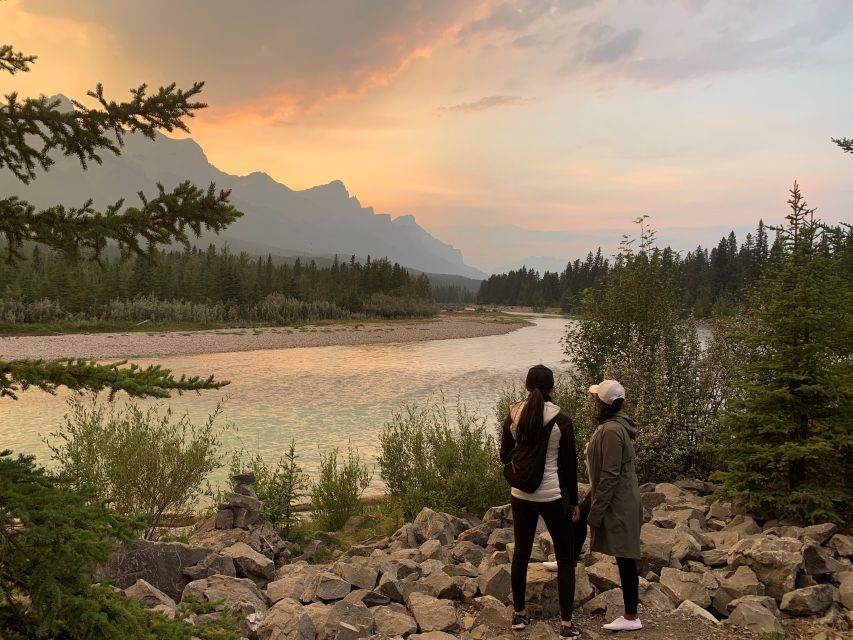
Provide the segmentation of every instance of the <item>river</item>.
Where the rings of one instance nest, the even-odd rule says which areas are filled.
[[[408,403],[422,403],[443,395],[451,408],[458,400],[494,425],[494,405],[503,388],[521,383],[528,367],[541,362],[561,373],[566,367],[560,343],[567,320],[553,316],[531,316],[532,325],[505,335],[414,343],[316,347],[198,355],[140,360],[138,364],[159,364],[178,373],[214,376],[232,381],[225,389],[175,397],[169,400],[174,412],[188,412],[195,422],[202,422],[218,402],[224,399],[224,419],[235,426],[223,435],[223,450],[229,451],[242,447],[274,463],[294,438],[301,465],[310,473],[316,470],[320,452],[334,446],[345,448],[350,442],[373,467],[379,449],[378,435],[394,413]],[[18,402],[3,398],[0,419],[0,447],[35,454],[41,463],[49,465],[49,451],[42,438],[61,424],[70,392],[52,396],[39,391],[27,391]],[[378,468],[374,473],[373,490],[380,486]]]

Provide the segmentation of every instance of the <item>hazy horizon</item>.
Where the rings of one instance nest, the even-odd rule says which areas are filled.
[[[31,73],[0,79],[0,91],[32,95],[61,93],[80,100],[100,80],[110,98],[122,98],[131,86],[207,81],[203,99],[211,105],[190,122],[193,137],[217,167],[234,175],[262,171],[295,190],[340,179],[363,204],[394,217],[411,214],[426,230],[463,251],[466,262],[487,272],[535,256],[562,258],[582,257],[588,249],[612,249],[637,215],[650,214],[662,243],[684,249],[715,244],[722,233],[735,228],[739,238],[761,218],[775,224],[785,216],[787,191],[797,179],[809,203],[828,221],[850,220],[852,162],[829,139],[853,133],[853,91],[848,70],[853,59],[853,4],[843,0],[718,2],[703,0],[637,1],[593,0],[282,3],[150,2],[142,13],[135,5],[105,1],[11,0],[0,5],[6,40],[23,52],[40,56]]]

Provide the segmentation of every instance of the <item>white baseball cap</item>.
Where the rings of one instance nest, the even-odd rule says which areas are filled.
[[[589,393],[596,395],[606,404],[611,405],[616,399],[625,399],[625,389],[618,381],[612,380],[604,380],[598,384],[589,387]]]

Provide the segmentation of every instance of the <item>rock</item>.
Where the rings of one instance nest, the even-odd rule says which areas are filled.
[[[496,527],[511,527],[513,523],[512,509],[510,504],[506,504],[497,507],[493,507],[487,510],[483,517],[483,523],[497,523]]]
[[[456,565],[446,565],[443,569],[444,572],[451,576],[460,576],[472,578],[479,578],[479,572],[477,567],[468,562],[464,562]]]
[[[589,615],[604,614],[605,618],[609,620],[614,619],[624,614],[624,603],[621,589],[613,589],[601,593],[586,603],[583,607],[583,611]]]
[[[713,549],[714,550],[703,551],[701,555],[702,561],[703,564],[708,567],[719,567],[727,565],[727,551],[723,550]]]
[[[374,626],[374,617],[364,603],[353,603],[345,601],[336,602],[330,609],[324,627],[325,637],[330,638],[337,638],[343,624],[347,624],[356,629],[358,633],[355,637],[368,637],[373,634]]]
[[[595,596],[595,590],[591,583],[585,566],[578,563],[575,581],[574,607],[580,607]]]
[[[528,640],[559,640],[559,635],[554,625],[544,621],[537,621],[534,622],[527,635]]]
[[[437,598],[452,600],[462,600],[462,592],[460,584],[454,581],[454,579],[441,569],[431,574],[425,579],[418,582],[416,586],[417,590]]]
[[[640,494],[641,504],[650,513],[658,506],[666,502],[666,494],[655,492],[646,492]]]
[[[215,518],[215,522],[214,529],[226,530],[234,528],[234,512],[230,509],[226,507],[220,507]]]
[[[651,570],[658,574],[663,567],[678,566],[687,559],[700,560],[702,550],[701,546],[690,533],[677,529],[665,529],[649,524],[644,524],[641,530],[641,551],[642,555],[641,566],[643,574]]]
[[[784,629],[776,616],[766,608],[757,603],[746,601],[739,604],[731,613],[728,619],[728,623],[748,631],[756,635],[762,636],[772,634],[784,634]]]
[[[586,572],[591,583],[597,587],[599,591],[605,591],[615,588],[621,588],[621,583],[617,564],[606,562],[598,562],[586,568]]]
[[[500,551],[505,550],[507,545],[514,542],[514,533],[513,529],[507,528],[498,528],[493,531],[488,540],[488,546],[492,547]]]
[[[409,613],[405,606],[398,604],[390,604],[390,605],[379,607],[373,612],[374,617],[375,631],[390,636],[395,636],[404,637],[417,632],[418,628],[415,620]]]
[[[112,555],[108,564],[100,568],[98,572],[99,576],[112,582],[120,589],[129,587],[141,579],[158,589],[174,600],[179,600],[184,589],[191,580],[184,574],[184,570],[203,561],[211,554],[210,550],[177,543],[160,543],[143,540],[137,540],[127,548],[116,552]]]
[[[365,589],[370,590],[374,589],[378,581],[379,573],[375,568],[365,565],[359,566],[349,562],[338,562],[334,568],[335,572],[347,582],[360,589]]]
[[[850,536],[842,534],[836,534],[831,538],[827,544],[827,547],[833,550],[838,556],[848,558],[853,558],[853,536]]]
[[[725,520],[732,518],[734,514],[731,503],[719,501],[714,501],[711,505],[708,512],[707,517]]]
[[[302,562],[283,566],[276,572],[276,579],[268,584],[266,589],[269,600],[273,604],[285,598],[300,600],[308,585],[321,571],[322,567]]]
[[[679,605],[676,611],[704,619],[716,625],[721,623],[709,612],[690,600],[686,600]]]
[[[680,488],[673,484],[669,483],[660,483],[656,485],[655,490],[657,492],[663,494],[668,498],[676,498],[684,496],[685,492]]]
[[[278,602],[269,609],[258,627],[256,632],[258,640],[314,640],[316,635],[315,627],[312,619],[301,604],[291,598],[287,598]]]
[[[384,606],[390,604],[390,598],[376,591],[371,591],[363,589],[358,589],[347,595],[343,600],[352,604],[362,603],[368,608]]]
[[[778,601],[787,593],[795,588],[797,574],[803,566],[802,543],[790,538],[755,537],[742,540],[730,549],[728,556],[729,565],[734,568],[743,565],[750,566],[765,586],[766,593]]]
[[[405,588],[403,582],[391,577],[387,574],[383,574],[380,579],[376,591],[382,595],[388,597],[390,601],[398,603],[404,603],[406,599],[405,596]]]
[[[501,565],[492,568],[479,577],[479,585],[481,594],[495,597],[502,602],[508,602],[512,592],[510,569],[505,565]]]
[[[785,594],[781,601],[780,610],[792,616],[807,616],[820,615],[828,609],[835,599],[835,589],[832,585],[823,584],[795,590]]]
[[[422,544],[428,540],[436,539],[443,545],[448,545],[454,541],[457,535],[469,528],[462,520],[449,514],[436,512],[425,506],[418,514],[412,524],[412,530],[418,543]]]
[[[175,600],[143,579],[139,579],[132,585],[124,590],[124,594],[127,598],[141,602],[147,608],[151,608],[160,606],[164,606],[168,609],[174,610],[177,606]]]
[[[181,596],[181,602],[194,598],[202,602],[209,602],[222,601],[230,614],[240,620],[240,630],[245,635],[250,635],[251,631],[247,618],[252,614],[266,615],[268,609],[266,597],[253,581],[246,579],[215,575],[203,579],[191,582],[187,584]]]
[[[710,592],[718,587],[716,579],[709,573],[700,574],[687,572],[665,567],[661,572],[660,581],[662,590],[679,604],[689,599],[701,607],[706,609],[711,603],[711,597]]]
[[[729,604],[733,601],[744,596],[751,595],[764,596],[764,586],[753,571],[748,566],[742,565],[737,568],[734,573],[727,577],[719,577],[719,587],[713,597],[713,607],[718,613],[725,615],[729,610]]]
[[[832,557],[830,550],[820,545],[812,539],[806,538],[803,548],[804,568],[805,572],[810,576],[818,577],[840,572],[845,568],[839,561]]]
[[[850,611],[853,611],[853,572],[847,572],[840,582],[839,589],[839,596],[841,604]]]
[[[262,588],[275,578],[275,564],[271,559],[259,553],[243,542],[239,542],[222,550],[221,554],[233,560],[237,572],[237,576],[251,579]]]
[[[737,533],[743,537],[761,533],[761,529],[751,516],[737,515],[729,522],[723,530],[729,532]]]
[[[215,553],[211,553],[201,561],[183,570],[184,575],[191,581],[200,579],[214,575],[226,575],[232,577],[237,577],[235,564],[233,559],[229,557]]]
[[[752,595],[748,596],[744,596],[729,603],[728,608],[729,612],[731,612],[740,605],[747,602],[749,603],[756,604],[765,608],[772,613],[775,617],[779,617],[781,613],[775,600],[769,596],[757,596]]]
[[[419,547],[422,542],[418,542],[412,523],[406,523],[390,537],[391,543],[391,547],[395,546],[399,549],[413,549]]]
[[[804,542],[807,539],[811,539],[819,545],[824,545],[837,533],[838,529],[837,525],[829,523],[815,525],[809,526],[802,529],[800,537]]]
[[[453,635],[439,631],[433,631],[425,633],[417,634],[409,636],[410,640],[457,640],[457,638]]]
[[[331,610],[331,606],[320,602],[315,602],[304,606],[304,611],[311,619],[317,636],[317,640],[324,640],[325,636],[324,630],[326,621]]]
[[[452,602],[435,598],[421,593],[412,593],[408,600],[408,607],[422,632],[439,631],[453,632],[459,628],[459,624],[456,609]]]
[[[661,611],[671,611],[675,609],[676,605],[670,596],[665,593],[659,584],[651,582],[641,577],[639,583],[639,602],[649,609]]]
[[[531,564],[528,569],[526,594],[528,614],[533,617],[546,619],[554,617],[559,615],[559,609],[556,574],[547,570],[540,564]]]
[[[189,538],[189,544],[194,547],[202,547],[218,553],[225,548],[233,545],[239,542],[244,542],[255,550],[259,552],[262,548],[260,540],[260,536],[251,531],[240,529],[229,529],[225,530],[215,529],[217,530],[198,531]]]
[[[479,626],[484,626],[502,631],[510,627],[512,616],[512,608],[506,605],[498,599],[491,596],[483,596],[475,599],[475,624]]]
[[[445,558],[445,552],[440,540],[428,540],[420,546],[419,550],[424,559],[432,559],[444,562]]]
[[[728,531],[722,530],[720,531],[711,531],[705,533],[705,537],[712,541],[714,545],[714,549],[727,552],[745,536],[735,531]]]
[[[489,521],[462,532],[457,537],[458,541],[470,542],[479,546],[483,547],[487,546],[489,537],[495,529],[499,528],[500,524],[499,521]]]
[[[310,582],[301,596],[302,602],[309,602],[319,600],[325,602],[329,602],[342,599],[351,591],[351,585],[347,582],[337,575],[328,571],[324,571],[315,576]]]
[[[460,541],[451,547],[450,552],[454,561],[459,562],[468,562],[475,566],[479,566],[487,554],[486,549],[471,542],[467,541]]]

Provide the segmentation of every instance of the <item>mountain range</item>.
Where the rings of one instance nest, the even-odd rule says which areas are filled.
[[[104,154],[101,166],[92,162],[85,172],[75,158],[58,157],[54,166],[28,185],[21,184],[10,172],[0,172],[0,194],[20,196],[41,207],[62,203],[68,206],[79,206],[92,197],[96,207],[103,208],[121,198],[133,205],[136,192],[154,193],[154,184],[160,181],[168,190],[186,179],[203,188],[212,181],[221,189],[231,189],[231,202],[245,214],[218,237],[212,234],[203,236],[197,244],[228,244],[231,249],[259,255],[269,253],[281,256],[302,256],[325,255],[386,257],[393,262],[424,272],[457,275],[481,280],[486,274],[465,264],[461,251],[437,239],[421,227],[411,215],[392,217],[362,205],[339,180],[303,190],[293,190],[260,171],[239,177],[221,171],[210,163],[201,147],[193,139],[175,139],[160,134],[153,141],[136,134],[126,135],[121,155]]]

